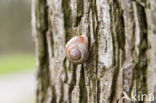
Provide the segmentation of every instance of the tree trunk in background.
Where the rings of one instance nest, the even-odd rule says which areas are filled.
[[[156,98],[156,49],[156,0],[83,0],[33,0],[32,5],[32,20],[33,34],[36,46],[37,58],[37,67],[38,71],[37,76],[37,103],[130,103],[130,101],[122,98],[124,96],[123,91],[131,98],[134,92],[137,96],[139,101],[140,94],[155,95],[155,100]],[[89,39],[89,46],[90,56],[88,61],[82,65],[74,65],[65,58],[65,53],[64,49],[68,40],[70,40],[73,36],[87,34]],[[146,100],[144,99],[144,103],[149,103]]]

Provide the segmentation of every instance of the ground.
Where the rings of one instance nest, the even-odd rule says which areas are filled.
[[[30,71],[18,72],[20,73],[14,73],[10,75],[0,76],[0,103],[34,103],[35,91],[35,72],[31,70],[32,71],[28,70]]]

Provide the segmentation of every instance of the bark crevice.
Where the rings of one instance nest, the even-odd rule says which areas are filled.
[[[111,90],[111,94],[109,98],[110,102],[109,100],[110,103],[114,102],[118,100],[118,98],[116,98],[117,92],[116,92],[118,87],[117,85],[118,81],[119,83],[118,78],[120,70],[121,69],[125,59],[125,35],[124,26],[125,28],[124,23],[123,12],[121,7],[119,3],[119,1],[114,2],[110,3],[110,8],[111,6],[110,10],[111,18],[111,29],[113,41],[113,47],[114,45],[113,49],[115,50],[113,50],[114,54],[113,52],[114,58],[113,64],[114,68],[113,66],[114,71],[112,83]]]
[[[38,68],[38,75],[37,73],[38,83],[37,96],[37,97],[41,96],[41,98],[37,98],[37,102],[40,103],[44,102],[46,97],[46,93],[49,85],[50,80],[49,79],[49,61],[48,56],[49,58],[48,51],[48,47],[46,35],[48,30],[48,17],[47,19],[48,13],[48,9],[46,5],[47,5],[47,1],[44,1],[40,0],[35,2],[36,6],[35,10],[36,15],[36,19],[37,23],[36,22],[37,36],[36,34],[37,42],[36,46],[37,50],[38,62],[39,63]],[[40,11],[41,13],[37,12]],[[45,75],[46,74],[48,75]]]

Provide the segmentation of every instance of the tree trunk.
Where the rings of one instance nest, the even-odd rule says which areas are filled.
[[[144,103],[155,103],[153,98],[156,98],[156,79],[155,81],[156,73],[156,23],[156,0],[32,0],[32,25],[37,55],[37,67],[38,71],[37,76],[37,103],[128,103],[135,102]],[[65,58],[65,46],[68,40],[77,35],[81,35],[86,34],[89,39],[89,58],[87,62],[81,65],[74,65]],[[130,98],[125,98],[126,95]],[[150,102],[150,98],[152,98],[151,102]]]

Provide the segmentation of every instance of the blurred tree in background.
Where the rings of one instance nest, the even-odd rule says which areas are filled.
[[[31,0],[0,0],[0,53],[13,52],[32,52],[33,48],[32,44],[31,31]]]
[[[0,74],[12,73],[13,72],[22,70],[27,69],[25,70],[34,68],[35,63],[33,46],[31,28],[31,0],[0,0]]]

